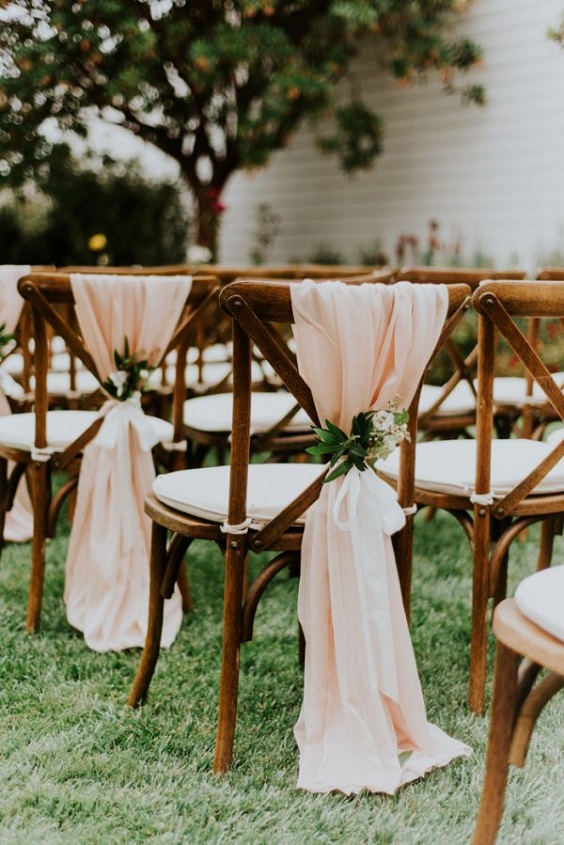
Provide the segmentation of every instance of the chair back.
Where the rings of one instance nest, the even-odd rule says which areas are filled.
[[[99,381],[103,380],[90,352],[86,347],[80,332],[76,313],[70,273],[52,272],[35,272],[23,277],[18,284],[19,293],[30,303],[33,322],[34,343],[33,366],[35,374],[35,392],[36,448],[40,449],[46,447],[46,415],[49,408],[50,399],[47,388],[47,376],[50,359],[49,336],[53,333],[64,340],[71,356],[81,361],[84,366]],[[217,280],[211,276],[193,277],[189,296],[185,303],[182,317],[163,354],[163,360],[172,350],[176,350],[177,357],[176,376],[173,388],[172,419],[175,430],[175,440],[182,440],[182,406],[186,393],[184,374],[188,349],[203,311],[211,304],[215,303],[218,290]],[[67,450],[61,465],[65,465],[96,435],[101,423],[101,419]],[[146,272],[138,275],[153,275]]]
[[[564,369],[564,351],[561,355],[561,364],[558,368],[551,362],[549,367],[544,359],[547,352],[553,352],[549,343],[543,348],[538,344],[533,345],[522,329],[523,321],[529,319],[564,318],[564,281],[487,281],[475,291],[472,302],[479,321],[478,373],[479,399],[477,422],[478,460],[476,480],[476,494],[482,496],[490,494],[490,467],[494,405],[493,400],[493,382],[496,372],[496,355],[499,339],[504,339],[533,382],[544,392],[557,421],[564,422],[564,395],[550,369]],[[524,509],[532,514],[549,513],[555,508],[553,496],[564,493],[564,475],[558,472],[557,464],[564,455],[564,438],[553,438],[554,448],[548,449],[545,444],[538,443],[526,445],[538,447],[539,459],[522,480],[503,495],[492,508],[492,515],[499,519],[514,513],[517,508]]]
[[[526,272],[518,269],[511,269],[498,271],[491,268],[445,267],[410,266],[402,268],[395,272],[394,277],[396,281],[404,280],[419,283],[467,284],[474,290],[484,279],[522,279],[526,278]]]
[[[545,266],[538,269],[536,277],[538,280],[553,281],[564,280],[564,267],[556,266]]]
[[[428,439],[438,436],[454,436],[467,433],[468,429],[475,422],[477,342],[474,316],[470,310],[467,317],[456,333],[449,337],[435,362],[435,367],[431,370],[433,378],[425,393],[420,409],[420,428]],[[526,272],[519,270],[496,271],[490,268],[440,267],[410,266],[396,271],[393,281],[409,281],[422,284],[466,284],[474,291],[484,279],[525,279]]]
[[[233,320],[234,392],[231,465],[231,483],[229,505],[229,523],[233,525],[244,523],[246,516],[246,490],[251,430],[251,364],[253,346],[258,350],[315,425],[320,424],[310,388],[299,373],[294,355],[288,349],[283,340],[289,333],[282,328],[293,322],[291,286],[297,283],[266,280],[233,282],[221,291],[219,304]],[[258,550],[267,549],[275,544],[280,547],[281,537],[315,500],[319,494],[324,476],[320,475],[313,484],[280,513],[262,527],[250,540],[251,549]],[[465,285],[453,285],[448,288],[449,316],[439,343],[450,333],[469,302],[469,288]],[[403,474],[400,495],[411,495]],[[417,424],[415,419],[411,424],[414,433]]]
[[[3,284],[2,301],[7,304],[6,297],[10,300],[13,296],[17,301],[10,304],[9,308],[0,315],[0,324],[3,324],[6,332],[15,335],[15,343],[5,356],[2,360],[11,359],[6,369],[19,385],[23,396],[10,396],[11,402],[18,407],[26,405],[26,395],[29,390],[29,384],[31,372],[31,314],[28,304],[22,300],[15,287],[17,280],[18,270],[21,275],[30,272],[55,270],[52,265],[2,265],[0,269],[0,280]],[[15,319],[10,319],[10,313]]]

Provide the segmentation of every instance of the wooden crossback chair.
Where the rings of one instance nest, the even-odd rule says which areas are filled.
[[[226,330],[222,326],[223,316],[220,312],[215,298],[198,320],[186,355],[185,368],[185,383],[187,396],[198,396],[219,391],[229,379],[231,374],[231,356],[226,344]],[[57,268],[61,273],[139,274],[164,276],[179,275],[194,275],[199,278],[214,278],[218,288],[224,283],[220,275],[212,274],[198,267],[181,264],[175,265],[140,266],[94,266],[76,265]],[[150,413],[163,415],[170,412],[171,402],[177,375],[180,371],[177,365],[176,352],[172,351],[163,361],[158,373],[154,373],[151,382],[151,389],[143,396],[143,403]],[[81,367],[81,373],[90,374]],[[256,377],[262,379],[262,373]]]
[[[518,586],[515,598],[505,599],[494,611],[493,628],[497,643],[495,672],[485,776],[477,821],[471,845],[494,845],[502,818],[509,766],[523,767],[536,722],[546,704],[564,687],[564,566],[560,565],[529,576]],[[549,672],[539,677],[543,668]]]
[[[200,272],[207,272],[217,276],[223,286],[239,279],[252,279],[263,281],[267,279],[298,280],[309,278],[316,280],[341,279],[370,275],[381,276],[383,281],[392,276],[393,272],[389,267],[370,267],[359,265],[328,265],[304,263],[291,264],[250,266],[239,265],[210,264],[199,267]],[[196,265],[185,265],[182,270],[177,268],[176,272],[196,272]]]
[[[254,453],[266,453],[278,460],[286,460],[289,456],[303,454],[305,448],[312,443],[311,420],[305,412],[301,410],[256,348],[252,350],[253,358],[253,369],[263,373],[263,378],[257,380],[257,376],[253,374],[254,384],[251,411],[251,425],[252,431],[251,448]],[[223,379],[220,389],[209,392],[202,396],[188,397],[184,407],[184,420],[187,438],[192,445],[191,453],[193,466],[200,466],[211,452],[219,463],[223,463],[230,447],[233,395],[229,379]],[[342,281],[347,284],[388,283],[393,279],[391,271],[379,270],[356,275],[344,274]],[[321,269],[316,267],[317,271],[314,281],[326,281],[333,277],[321,275]],[[267,276],[260,280],[273,282],[285,280],[280,276]],[[250,281],[253,277],[242,277],[239,281]],[[228,279],[234,270],[227,270]],[[279,274],[285,268],[275,268]],[[296,272],[291,268],[287,268],[287,272]],[[269,268],[260,268],[264,272]]]
[[[146,697],[159,654],[164,602],[172,593],[180,562],[194,539],[212,540],[221,547],[225,556],[223,646],[217,738],[214,766],[216,771],[225,771],[231,761],[237,711],[238,661],[241,644],[252,638],[255,613],[259,600],[273,577],[286,567],[297,573],[303,528],[302,515],[318,496],[327,468],[315,463],[249,463],[251,432],[251,347],[255,345],[311,419],[319,424],[310,389],[299,375],[294,358],[281,341],[282,333],[274,328],[292,322],[290,283],[266,281],[245,281],[232,283],[221,292],[220,303],[233,322],[234,373],[234,394],[230,466],[196,468],[159,477],[146,501],[146,510],[153,522],[149,619],[147,639],[128,703],[135,707]],[[462,285],[449,287],[449,320],[443,332],[448,333],[468,303],[469,287]],[[248,553],[276,552],[247,589],[246,583],[246,561]]]
[[[15,336],[14,341],[7,349],[2,349],[2,371],[10,376],[14,380],[9,385],[6,395],[12,411],[24,410],[29,404],[29,384],[31,372],[31,313],[29,307],[15,290],[14,294],[18,301],[21,311],[15,326],[7,326],[6,314],[0,314],[0,324],[4,324],[6,328],[13,332]],[[54,270],[52,265],[2,265],[8,272],[13,273],[18,270],[22,276],[27,273]]]
[[[496,418],[506,418],[506,430],[511,430],[516,436],[543,439],[549,425],[558,419],[542,390],[534,381],[527,371],[504,379],[498,378],[494,383],[494,401],[496,408]],[[558,349],[554,341],[563,328],[564,320],[530,318],[527,324],[527,336],[532,347],[537,348],[544,343],[549,343]],[[536,281],[564,281],[564,267],[540,267],[536,275]],[[564,371],[554,372],[554,377],[560,387],[564,389]],[[554,371],[554,361],[550,367]]]
[[[442,353],[445,360],[445,366],[450,374],[443,384],[424,384],[419,403],[419,431],[424,438],[470,436],[469,431],[476,423],[476,385],[477,343],[470,324],[474,317],[470,312],[465,322],[466,330],[449,339]],[[525,279],[526,272],[518,270],[496,271],[490,268],[434,267],[413,266],[400,269],[394,275],[394,281],[410,281],[415,283],[444,284],[467,283],[474,291],[484,279]]]
[[[486,673],[487,615],[489,597],[497,602],[505,596],[508,555],[511,542],[532,523],[542,522],[538,566],[546,568],[551,559],[555,524],[564,508],[564,463],[558,463],[564,455],[564,439],[555,439],[555,446],[526,439],[495,438],[493,388],[496,371],[496,349],[499,338],[503,337],[536,383],[542,387],[559,420],[564,421],[564,396],[536,350],[517,324],[524,319],[564,316],[564,283],[529,281],[487,281],[475,291],[472,301],[479,318],[477,439],[407,444],[415,464],[413,497],[416,503],[447,510],[458,520],[471,541],[473,553],[473,573],[469,703],[474,712],[483,710]],[[380,465],[380,471],[392,482],[398,475],[399,459],[393,455]]]
[[[35,388],[34,411],[0,419],[0,528],[12,500],[14,488],[25,472],[31,490],[34,514],[31,572],[26,628],[34,632],[39,625],[43,588],[46,539],[54,535],[60,507],[77,486],[81,452],[97,433],[102,422],[95,411],[81,411],[49,410],[49,398],[47,390],[47,374],[49,362],[48,327],[64,340],[70,350],[96,378],[100,379],[93,360],[77,330],[77,322],[63,319],[74,303],[69,273],[34,273],[22,278],[19,283],[20,294],[30,303],[33,315]],[[169,349],[178,348],[179,357],[185,356],[194,328],[201,313],[217,296],[217,281],[212,277],[194,278],[183,319],[169,343]],[[185,397],[184,372],[178,380],[177,395],[172,421],[154,419],[162,443],[175,455],[175,443],[183,450],[182,403]],[[69,478],[54,496],[51,491],[51,476],[53,472],[66,472]],[[14,460],[14,468],[9,479],[7,473],[7,460]]]

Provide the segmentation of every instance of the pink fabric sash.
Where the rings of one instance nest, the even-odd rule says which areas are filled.
[[[69,623],[83,632],[87,645],[96,651],[119,650],[144,645],[147,624],[149,585],[150,521],[144,513],[144,498],[151,488],[155,473],[151,451],[156,441],[153,425],[143,412],[138,394],[125,401],[108,400],[100,411],[104,422],[95,439],[85,448],[80,471],[76,507],[66,564],[65,599]],[[116,369],[113,359],[114,349],[122,353],[126,336],[131,353],[147,359],[150,367],[158,364],[178,322],[191,286],[190,277],[140,276],[108,276],[83,274],[70,276],[78,320],[85,345],[92,355],[103,381]],[[168,646],[174,641],[182,620],[181,597],[176,590],[171,600],[166,602],[162,646]]]
[[[363,472],[353,469],[347,475],[325,484],[318,502],[308,511],[303,542],[298,614],[307,641],[303,705],[294,731],[300,751],[299,787],[315,792],[341,791],[349,795],[364,790],[393,794],[399,786],[458,756],[470,753],[470,749],[428,722],[404,610],[390,535],[403,526],[405,518],[394,491],[370,469]],[[299,371],[311,388],[322,425],[327,419],[349,432],[353,415],[374,408],[385,408],[392,399],[401,407],[408,407],[443,325],[448,301],[444,286],[399,283],[392,286],[303,283],[291,287]]]
[[[20,317],[24,301],[17,290],[17,284],[20,278],[29,273],[31,269],[29,265],[2,265],[0,269],[0,324],[5,323],[5,331],[10,334],[14,332]],[[29,541],[33,535],[33,514],[31,502],[25,480],[23,477],[19,484],[11,510],[6,515],[4,531],[4,540],[14,542],[20,542]],[[9,374],[0,366],[0,416],[11,414],[10,406],[6,397],[6,393],[23,393],[21,386],[16,384]],[[11,461],[9,465],[9,473],[13,467]]]

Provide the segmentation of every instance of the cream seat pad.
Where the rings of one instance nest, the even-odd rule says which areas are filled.
[[[230,466],[217,466],[166,473],[157,477],[153,485],[153,492],[162,503],[182,512],[200,518],[220,523],[227,519]],[[249,466],[247,498],[247,516],[251,518],[255,527],[271,519],[312,483],[325,469],[323,465],[309,464],[281,464],[253,464]]]
[[[184,424],[194,429],[209,432],[230,432],[232,424],[233,393],[219,393],[187,400],[184,404]],[[285,392],[256,392],[251,395],[251,431],[255,433],[267,431],[286,415],[296,404],[295,397]],[[299,431],[308,430],[313,423],[304,410],[300,409],[284,428],[285,431]]]
[[[469,384],[465,381],[460,381],[442,403],[436,412],[437,415],[454,416],[454,415],[472,413],[476,410],[476,398]],[[420,415],[426,413],[439,398],[443,388],[439,386],[429,385],[423,385],[420,397],[418,410]]]
[[[550,448],[553,448],[560,442],[564,439],[564,426],[560,426],[551,431],[546,438],[546,441]]]
[[[68,372],[52,371],[47,373],[47,390],[48,394],[65,394],[71,392],[70,381],[70,375]],[[75,391],[86,394],[95,392],[100,387],[100,383],[90,371],[86,370],[78,370],[75,374]],[[30,386],[31,390],[35,390],[35,380],[33,376],[30,380]]]
[[[548,401],[546,394],[539,385],[535,382],[532,389],[532,395],[528,397],[526,392],[527,388],[526,379],[517,377],[496,377],[493,383],[493,395],[494,403],[500,405],[512,405],[521,406],[525,404],[534,405],[543,405]],[[564,373],[554,373],[553,377],[557,385],[561,387],[564,385]]]
[[[225,384],[232,385],[232,365],[229,361],[204,362],[202,369],[195,363],[189,364],[185,370],[185,382],[187,387],[194,392],[205,392]],[[259,384],[265,382],[265,373],[257,361],[252,361],[251,377],[253,382]],[[158,388],[162,383],[162,375],[161,368],[157,368],[151,374],[149,381],[150,388]],[[176,371],[174,365],[167,365],[166,370],[166,381],[170,386],[174,383]]]
[[[558,639],[564,641],[564,565],[558,565],[535,573],[521,581],[515,593],[515,600],[520,612],[540,627]]]
[[[433,491],[456,495],[469,495],[473,492],[476,464],[476,440],[450,440],[416,444],[415,485]],[[508,492],[532,470],[550,452],[550,446],[546,443],[523,439],[507,440],[492,440],[491,490],[495,496],[501,496]],[[535,493],[554,493],[564,491],[564,461],[562,459],[535,489]],[[399,470],[399,449],[383,461],[378,461],[377,469],[382,474],[396,480]]]
[[[23,374],[24,366],[24,358],[22,354],[18,352],[15,352],[7,356],[2,363],[3,369],[11,375],[15,377],[21,376]]]
[[[64,449],[80,436],[95,420],[99,414],[95,411],[81,411],[56,410],[47,412],[47,436],[48,448],[56,450]],[[35,442],[35,413],[20,413],[0,418],[0,443],[4,446],[31,452]],[[173,425],[159,418],[149,417],[159,435],[161,442],[170,442],[173,438]]]

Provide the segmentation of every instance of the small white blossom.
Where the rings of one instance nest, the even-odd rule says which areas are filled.
[[[128,373],[122,370],[118,370],[109,374],[108,378],[115,387],[116,389],[116,393],[118,398],[122,396],[126,384],[128,379]]]
[[[395,449],[398,443],[397,435],[393,434],[389,434],[383,437],[383,446],[386,451],[390,453]]]

